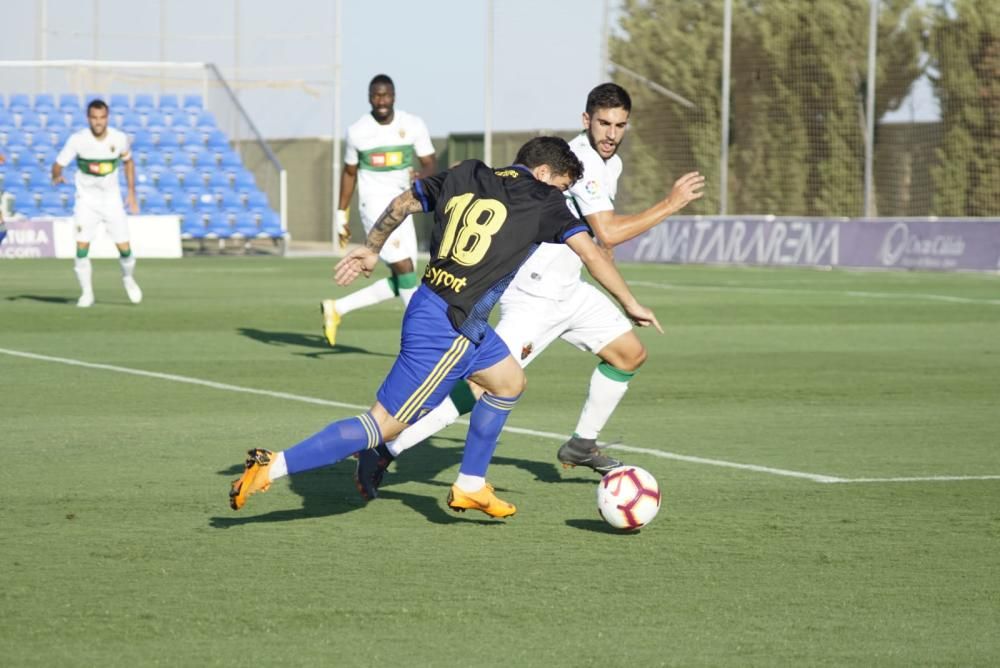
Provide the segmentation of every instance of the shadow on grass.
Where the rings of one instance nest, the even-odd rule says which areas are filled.
[[[210,524],[213,528],[225,529],[246,524],[290,521],[320,517],[334,516],[356,510],[364,506],[364,502],[355,492],[352,477],[353,465],[342,463],[339,466],[302,473],[287,478],[290,488],[303,499],[301,507],[294,509],[284,509],[256,515],[246,514],[248,508],[254,505],[265,503],[266,495],[259,493],[250,499],[247,506],[241,510],[239,514],[211,517]],[[218,472],[234,479],[244,470],[242,465]]]
[[[294,346],[317,349],[317,352],[298,352],[293,354],[316,359],[331,355],[338,355],[354,353],[386,357],[394,357],[396,355],[382,352],[373,352],[363,348],[341,345],[331,349],[327,344],[323,336],[293,332],[280,332],[268,331],[252,328],[241,327],[236,330],[240,335],[268,345],[283,346]]]
[[[444,472],[461,464],[463,439],[443,437],[428,440],[395,461],[385,478],[375,504],[383,500],[396,500],[425,517],[429,523],[444,524],[467,522],[490,525],[504,522],[482,517],[477,513],[455,513],[447,509],[443,501],[452,483],[435,479]],[[339,464],[287,477],[290,488],[303,499],[301,508],[279,510],[264,514],[248,515],[245,508],[238,514],[211,518],[210,525],[214,528],[224,529],[245,524],[265,522],[280,522],[338,515],[365,507],[365,503],[357,493],[353,479],[355,459],[349,458]],[[495,456],[490,466],[513,466],[529,471],[538,481],[595,484],[592,478],[562,478],[558,466],[550,463],[500,456]],[[416,482],[441,489],[438,497],[393,490],[393,486]],[[220,476],[236,480],[245,468],[238,464],[218,472]],[[497,486],[496,491],[501,495],[508,490]],[[595,521],[598,526],[608,528],[603,522]],[[248,505],[258,501],[257,495]]]
[[[45,304],[64,305],[75,305],[77,301],[77,297],[61,297],[44,295],[22,294],[23,295],[10,296],[5,299],[8,301],[32,301]],[[133,306],[130,302],[123,300],[119,301],[115,300],[108,301],[100,298],[95,304],[95,306]]]
[[[576,529],[598,533],[617,535],[627,537],[638,535],[642,530],[626,531],[619,530],[612,527],[600,519],[569,519],[564,523],[568,526]]]

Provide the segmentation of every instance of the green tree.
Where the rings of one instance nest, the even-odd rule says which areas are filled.
[[[862,211],[864,148],[864,102],[867,68],[868,0],[734,0],[732,52],[729,184],[729,211],[733,213],[769,213],[803,215],[859,215]],[[611,42],[611,60],[693,101],[696,108],[686,107],[648,89],[620,68],[615,79],[635,93],[634,132],[629,145],[630,175],[622,184],[633,200],[647,200],[662,191],[663,181],[694,168],[706,174],[710,188],[695,212],[718,212],[723,0],[626,0],[620,25],[624,34]],[[876,115],[898,107],[922,71],[920,64],[924,13],[908,0],[884,0],[880,5]]]
[[[931,51],[936,74],[932,79],[941,108],[942,119],[945,129],[942,145],[938,152],[939,163],[931,171],[934,184],[933,212],[938,215],[963,216],[1000,216],[1000,4],[995,0],[958,0],[951,6],[938,8],[932,28]]]

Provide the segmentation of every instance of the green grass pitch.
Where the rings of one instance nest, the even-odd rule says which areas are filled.
[[[658,477],[665,499],[657,520],[635,535],[608,530],[596,515],[594,474],[557,467],[555,450],[576,421],[595,359],[557,341],[528,371],[529,385],[501,441],[489,478],[520,511],[508,522],[448,511],[444,498],[457,470],[465,427],[457,424],[396,462],[379,500],[364,506],[352,486],[353,461],[277,483],[237,513],[228,509],[227,492],[248,447],[283,448],[368,404],[397,351],[401,308],[395,301],[346,316],[335,351],[320,340],[318,300],[347,292],[332,286],[330,259],[198,258],[138,263],[145,303],[128,305],[114,261],[95,261],[96,306],[76,310],[76,285],[70,261],[0,262],[0,564],[0,662],[6,666],[269,666],[1000,665],[1000,281],[997,275],[855,272],[627,265],[622,268],[642,302],[654,308],[668,333],[640,332],[651,354],[601,438],[631,447],[616,452]]]

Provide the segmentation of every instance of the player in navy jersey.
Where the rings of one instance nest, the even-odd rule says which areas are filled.
[[[443,400],[459,379],[471,379],[485,390],[470,415],[470,425],[458,478],[448,494],[448,505],[457,510],[476,509],[496,518],[513,515],[517,508],[497,498],[484,478],[500,432],[526,383],[523,371],[486,319],[518,268],[540,242],[565,243],[579,255],[593,277],[616,298],[629,317],[639,325],[660,327],[653,312],[637,303],[615,266],[590,238],[589,228],[569,211],[562,193],[582,174],[582,165],[564,140],[552,137],[537,137],[524,144],[511,168],[494,169],[472,159],[438,175],[420,180],[391,202],[367,237],[366,245],[351,252],[336,265],[337,284],[346,285],[362,274],[368,276],[377,264],[379,251],[392,231],[409,215],[420,211],[434,212],[430,262],[403,318],[401,353],[378,391],[376,404],[365,414],[336,422],[284,452],[250,449],[244,474],[230,486],[230,507],[240,509],[251,494],[268,489],[274,479],[331,464],[391,439]]]

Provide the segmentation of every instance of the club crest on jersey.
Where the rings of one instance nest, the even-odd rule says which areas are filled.
[[[590,180],[584,185],[586,193],[592,197],[597,195],[600,191],[600,185],[598,181],[594,180]]]
[[[405,128],[400,128],[399,131],[399,135],[401,139],[405,138],[406,134],[406,132]]]
[[[522,346],[520,359],[523,360],[527,359],[531,354],[533,350],[533,344],[529,342],[529,343],[525,344]]]

